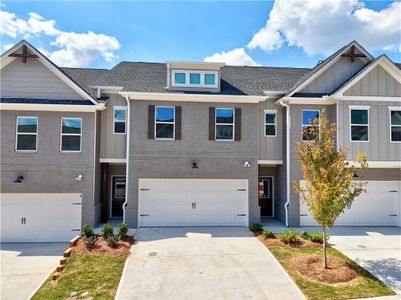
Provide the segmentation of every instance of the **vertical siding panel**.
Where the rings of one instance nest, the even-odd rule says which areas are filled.
[[[391,76],[390,74],[386,73],[386,90],[387,96],[393,97],[394,95],[395,97],[395,81]]]
[[[361,83],[361,88],[362,92],[361,95],[364,96],[368,96],[369,94],[369,74],[363,77],[365,78],[362,78]]]
[[[378,95],[378,72],[377,68],[375,68],[370,72],[369,77],[370,75],[370,95]]]
[[[387,88],[386,83],[386,79],[387,75],[385,70],[380,66],[378,66],[378,95],[381,96],[386,96],[386,90]]]

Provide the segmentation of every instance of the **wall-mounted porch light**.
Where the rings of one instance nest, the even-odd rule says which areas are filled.
[[[195,161],[193,162],[192,163],[192,169],[198,169],[197,163]]]
[[[22,183],[22,182],[24,178],[24,176],[20,175],[18,175],[14,181],[14,183]]]

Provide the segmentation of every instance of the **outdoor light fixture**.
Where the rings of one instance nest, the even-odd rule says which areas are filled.
[[[198,167],[195,161],[193,162],[192,163],[192,169],[198,169]]]
[[[83,177],[84,176],[80,174],[75,177],[75,181],[81,181]]]
[[[358,176],[356,171],[354,171],[353,179],[354,178],[359,178],[359,176]]]
[[[244,162],[244,167],[248,168],[251,167],[250,163],[247,161]]]
[[[20,175],[18,175],[14,181],[14,183],[22,183],[22,182],[24,178],[24,176]]]

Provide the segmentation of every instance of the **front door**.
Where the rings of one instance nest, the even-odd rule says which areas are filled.
[[[112,189],[111,210],[111,217],[122,217],[123,215],[123,211],[122,206],[125,201],[126,194],[126,180],[125,176],[120,176],[122,177],[113,177],[112,184]]]
[[[272,177],[267,177],[265,178],[261,177],[263,178],[259,178],[259,201],[261,209],[261,216],[267,216],[272,217],[273,215],[273,189],[272,184],[273,180]]]

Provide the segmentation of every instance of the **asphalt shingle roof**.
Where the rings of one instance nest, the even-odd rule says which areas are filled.
[[[94,103],[88,100],[58,99],[46,99],[24,98],[2,98],[4,97],[0,98],[0,103],[7,103],[28,104],[52,104],[71,105],[94,105]]]
[[[97,92],[90,88],[90,86],[93,86],[97,80],[109,71],[108,69],[101,69],[81,68],[77,68],[61,67],[60,70],[69,77],[88,93],[96,98],[95,92]]]

